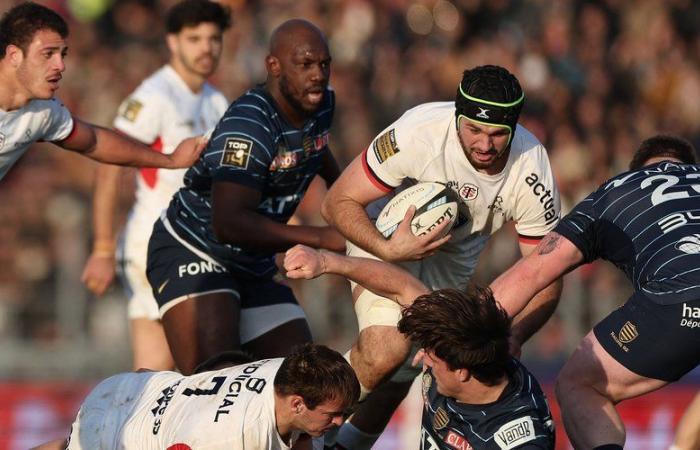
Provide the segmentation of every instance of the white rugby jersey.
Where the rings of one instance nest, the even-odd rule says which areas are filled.
[[[228,106],[228,102],[222,93],[206,82],[198,93],[194,93],[171,66],[165,65],[144,81],[119,107],[118,114],[114,121],[114,127],[121,132],[146,144],[166,154],[170,154],[183,139],[197,135],[203,134],[216,125]],[[182,179],[186,169],[171,169],[141,168],[137,183],[136,199],[130,220],[130,230],[136,229],[148,239],[154,222],[159,217],[161,210],[167,206],[172,196],[182,185]]]
[[[31,144],[37,141],[58,141],[66,139],[72,132],[74,125],[73,119],[67,108],[58,100],[53,98],[48,100],[32,100],[20,109],[7,112],[0,110],[0,180],[4,177],[11,167],[27,150]]]
[[[489,237],[508,221],[515,221],[518,234],[524,239],[541,237],[554,228],[560,218],[560,202],[545,148],[526,128],[517,125],[506,166],[500,174],[492,175],[478,172],[470,163],[464,153],[456,131],[454,102],[434,102],[420,105],[411,109],[376,137],[363,156],[363,164],[367,175],[376,186],[388,192],[407,182],[441,182],[452,188],[459,196],[469,212],[470,220],[456,225],[451,232],[453,238],[433,257],[437,262],[447,254],[458,255],[467,269],[454,278],[464,283],[464,275],[470,275],[474,268],[479,254]],[[375,218],[386,199],[368,207],[368,213]],[[451,281],[430,286],[436,288],[449,286]]]
[[[92,423],[108,425],[97,433],[105,433],[98,441],[107,448],[140,450],[191,449],[224,450],[265,450],[288,449],[291,443],[285,443],[277,432],[274,405],[274,378],[283,360],[278,358],[249,363],[212,372],[207,372],[186,377],[174,372],[150,372],[121,374],[106,380],[96,387],[83,405],[71,435],[70,448],[83,448],[89,437],[79,442],[82,427],[90,428]],[[87,429],[82,432],[95,434],[94,430]],[[100,408],[99,402],[111,403]]]

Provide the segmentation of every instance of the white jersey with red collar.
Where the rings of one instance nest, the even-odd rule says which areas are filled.
[[[100,383],[89,395],[81,407],[72,428],[68,450],[116,449],[151,450],[286,450],[292,442],[284,442],[276,429],[274,379],[283,359],[277,358],[254,362],[186,377],[174,372],[157,372],[127,373],[114,376]],[[299,436],[294,432],[292,440]]]
[[[221,92],[208,83],[204,84],[199,92],[193,93],[171,66],[165,65],[144,81],[121,105],[114,121],[114,127],[121,132],[146,144],[158,151],[168,154],[172,153],[177,145],[185,138],[203,134],[216,125],[228,106],[228,102]],[[137,185],[136,199],[131,220],[142,222],[147,228],[146,234],[150,235],[152,225],[169,202],[172,196],[181,186],[185,169],[171,170],[165,169],[145,168],[140,170]]]
[[[68,109],[58,100],[53,98],[48,100],[31,100],[21,108],[11,111],[0,111],[0,180],[4,177],[11,167],[28,149],[31,144],[38,141],[60,141],[68,138],[74,127],[74,121]]]

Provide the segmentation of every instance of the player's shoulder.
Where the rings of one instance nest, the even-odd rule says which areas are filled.
[[[166,65],[157,70],[148,77],[144,79],[134,91],[130,94],[129,98],[136,98],[145,101],[161,101],[165,102],[172,101],[177,95],[177,82],[182,83],[182,81],[177,79],[178,76],[173,69]]]
[[[418,129],[444,124],[446,120],[451,122],[454,118],[455,109],[454,102],[430,102],[415,106],[409,109],[401,116],[397,122],[401,124],[402,128],[411,129]]]
[[[22,113],[30,114],[47,115],[55,112],[67,110],[64,104],[58,98],[52,98],[48,99],[31,99],[21,110]]]
[[[536,136],[524,126],[517,124],[512,143],[511,144],[511,151],[528,159],[538,159],[547,157],[546,150],[544,146]]]

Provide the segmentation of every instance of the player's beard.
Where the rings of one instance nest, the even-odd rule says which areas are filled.
[[[288,80],[286,76],[282,75],[279,80],[279,86],[280,92],[285,99],[295,110],[300,112],[308,117],[313,115],[317,111],[318,107],[309,107],[304,105],[299,99],[295,97],[290,87]],[[301,94],[303,97],[303,92]]]

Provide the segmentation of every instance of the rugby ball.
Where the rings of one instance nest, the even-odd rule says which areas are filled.
[[[403,219],[408,209],[412,204],[417,208],[411,223],[412,232],[417,236],[424,235],[446,220],[450,222],[441,235],[446,235],[450,230],[458,218],[460,200],[457,194],[445,185],[437,182],[421,182],[397,193],[384,207],[379,214],[375,223],[376,227],[384,237],[389,238],[396,230]]]

